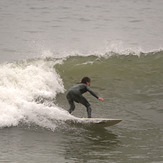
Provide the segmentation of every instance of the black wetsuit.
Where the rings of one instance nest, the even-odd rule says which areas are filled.
[[[82,97],[82,94],[88,91],[91,94],[98,99],[98,96],[91,90],[89,86],[83,83],[79,83],[81,84],[78,84],[69,89],[69,90],[66,97],[67,97],[67,99],[70,105],[69,113],[71,114],[73,110],[74,112],[75,106],[74,101],[78,103],[81,103],[82,104],[87,108],[88,118],[91,118],[91,108],[89,103],[83,95]]]

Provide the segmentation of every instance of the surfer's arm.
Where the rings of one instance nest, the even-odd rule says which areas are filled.
[[[95,92],[91,90],[89,86],[87,86],[87,91],[96,98],[98,99],[99,98],[95,93]]]
[[[103,102],[105,100],[102,98],[97,96],[95,92],[91,90],[89,86],[87,86],[88,93],[89,91],[91,95],[92,95],[99,100]]]
[[[95,92],[91,90],[91,89],[88,85],[87,87],[87,91],[96,98],[100,100],[101,100],[101,98],[97,96]]]

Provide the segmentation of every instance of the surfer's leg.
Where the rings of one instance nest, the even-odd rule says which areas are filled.
[[[91,107],[89,106],[88,105],[87,110],[88,118],[91,118]]]
[[[68,101],[70,106],[70,109],[68,111],[70,114],[74,111],[75,107],[74,101],[70,100],[72,101]]]
[[[75,107],[74,101],[71,93],[72,92],[68,92],[67,97],[66,95],[69,105],[70,105],[70,109],[68,111],[70,114],[74,111]]]
[[[89,103],[85,97],[83,95],[82,97],[81,95],[80,100],[78,100],[79,102],[85,106],[87,110],[88,118],[91,118],[91,107]]]

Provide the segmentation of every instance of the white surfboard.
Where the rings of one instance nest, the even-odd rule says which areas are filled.
[[[86,125],[93,126],[98,126],[96,125],[106,127],[114,125],[122,121],[121,119],[117,119],[101,118],[78,118],[74,119],[69,119],[65,121],[72,124]]]

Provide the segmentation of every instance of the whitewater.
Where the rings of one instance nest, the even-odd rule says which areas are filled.
[[[34,124],[53,129],[55,129],[56,125],[52,123],[49,119],[55,119],[53,120],[70,118],[71,116],[65,111],[53,103],[48,103],[48,100],[52,99],[55,103],[55,100],[57,93],[61,93],[65,92],[64,87],[62,80],[53,67],[57,63],[50,61],[52,62],[46,62],[42,59],[37,59],[30,61],[23,61],[11,63],[1,64],[0,67],[0,90],[1,94],[0,101],[0,113],[1,111],[0,120],[0,127],[7,127],[16,126],[20,123]],[[47,99],[46,103],[39,103],[42,99]]]

